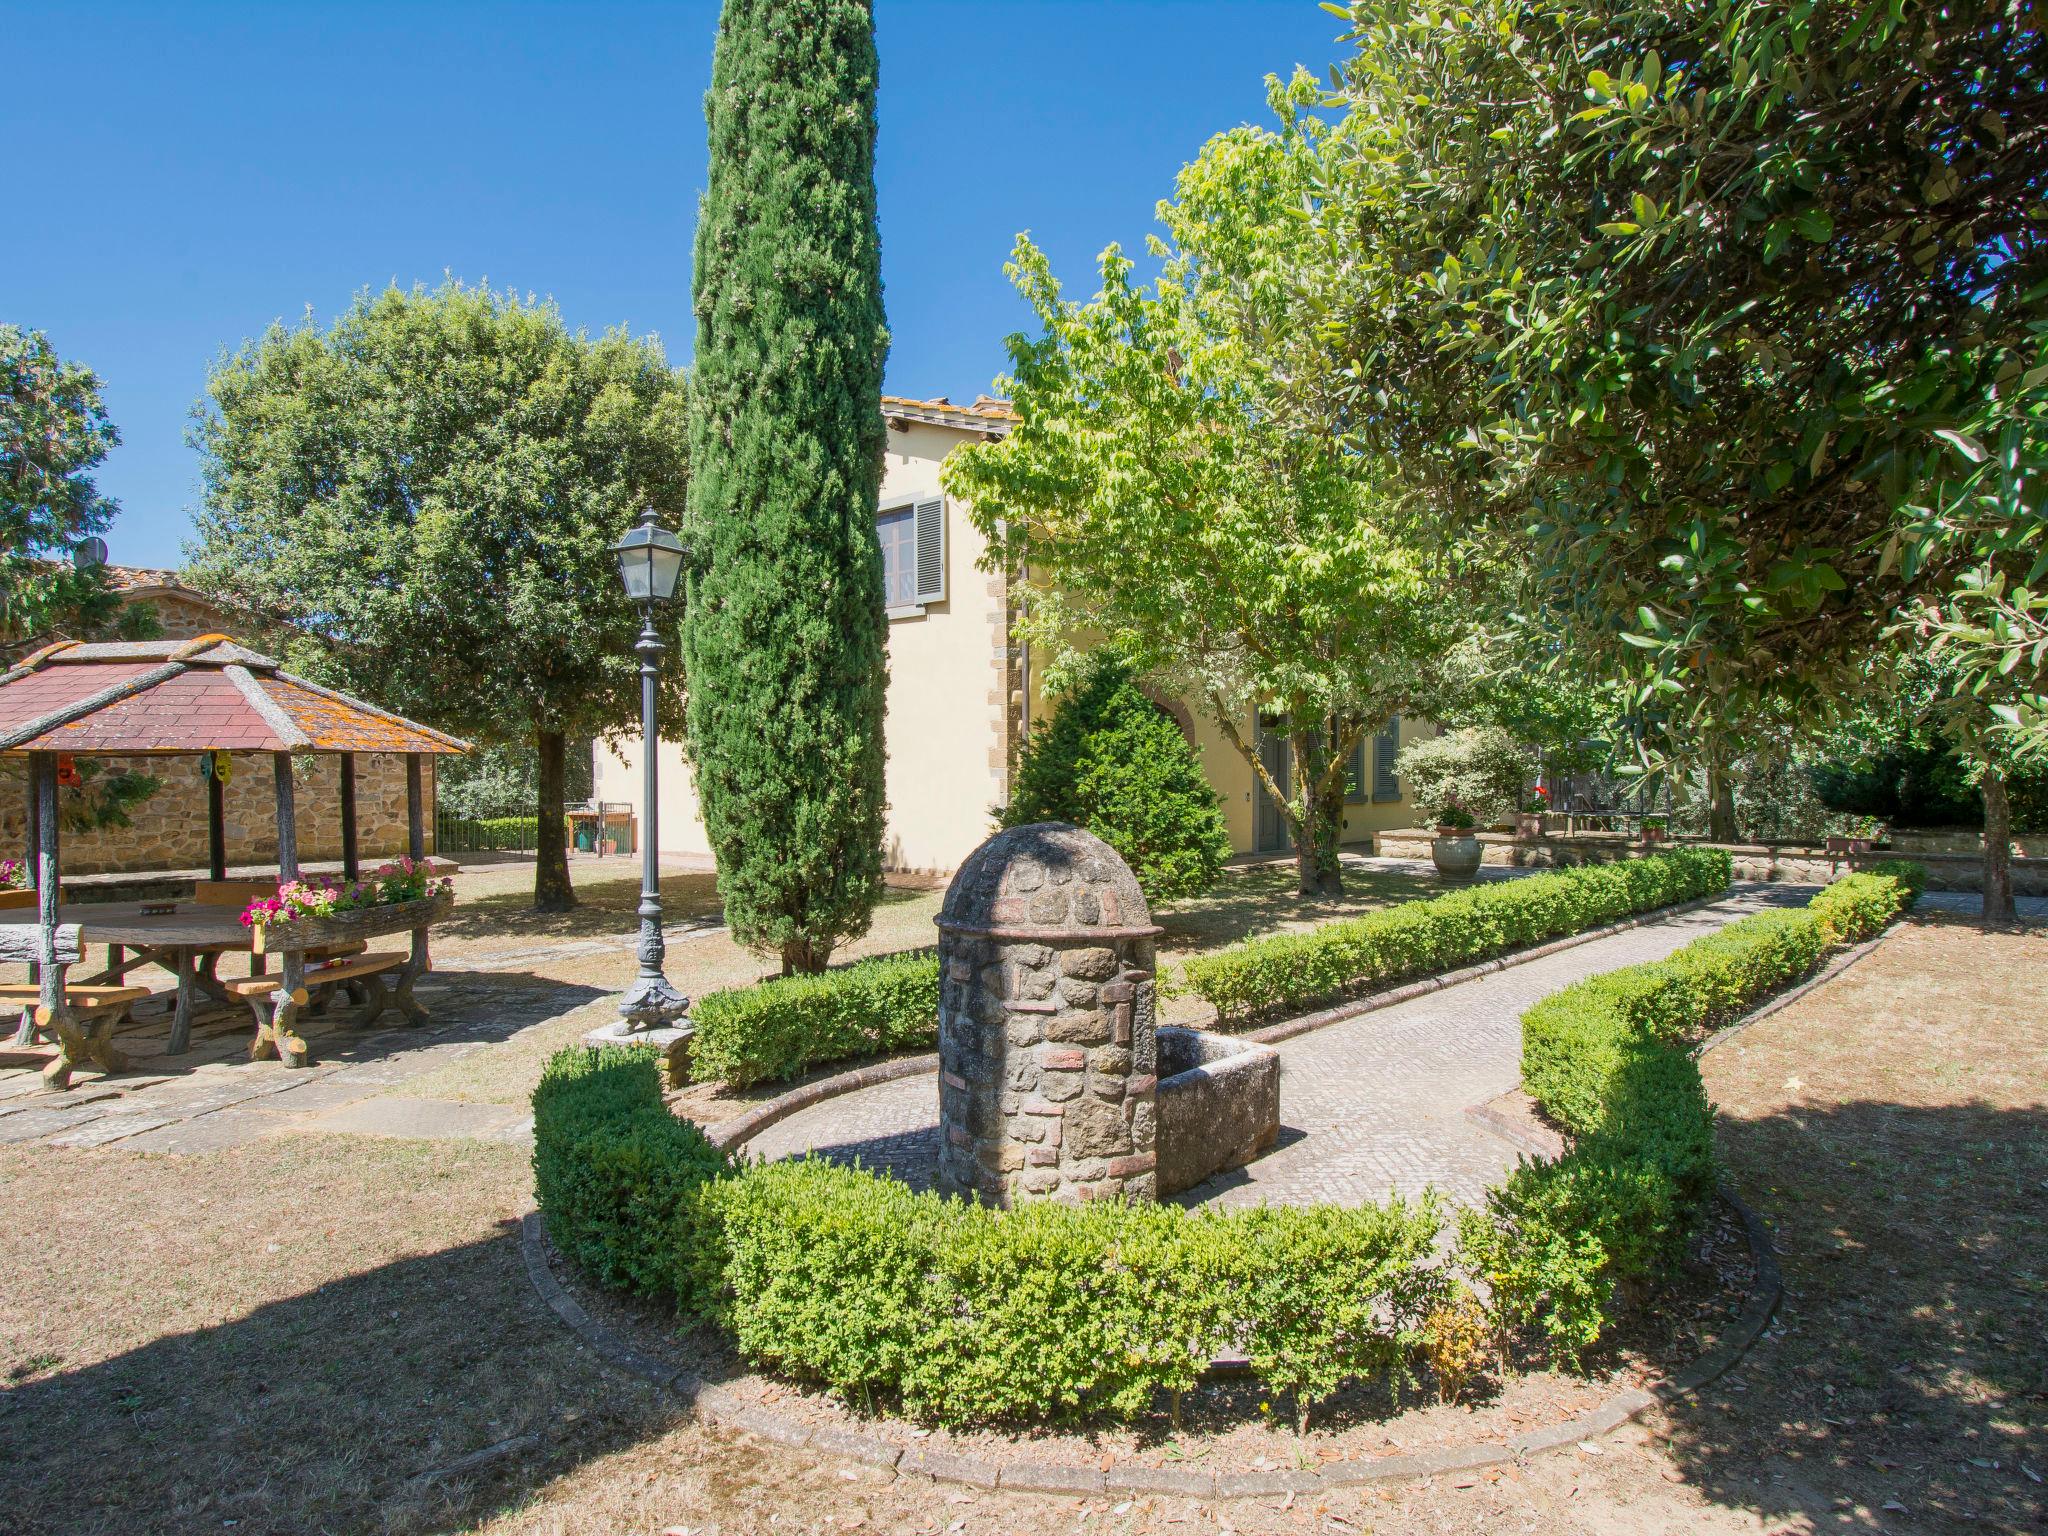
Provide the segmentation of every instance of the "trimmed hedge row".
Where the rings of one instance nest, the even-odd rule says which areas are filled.
[[[939,964],[935,952],[921,951],[878,957],[816,975],[786,977],[706,995],[693,1005],[692,1077],[698,1081],[721,1080],[734,1088],[795,1077],[815,1064],[936,1043]]]
[[[1481,1209],[1460,1215],[1458,1252],[1446,1263],[1435,1250],[1444,1210],[1435,1198],[1373,1206],[1186,1211],[1176,1206],[1031,1204],[1007,1213],[911,1191],[897,1181],[817,1161],[735,1164],[664,1107],[655,1052],[566,1050],[550,1063],[534,1096],[536,1184],[554,1242],[599,1283],[674,1300],[684,1315],[721,1325],[748,1359],[821,1384],[868,1407],[882,1400],[926,1421],[955,1425],[1137,1416],[1164,1394],[1176,1404],[1216,1352],[1240,1347],[1266,1390],[1290,1398],[1298,1422],[1349,1379],[1408,1379],[1418,1354],[1471,1309],[1460,1274],[1483,1281],[1501,1332],[1533,1330],[1568,1364],[1607,1328],[1618,1292],[1663,1274],[1680,1255],[1715,1185],[1711,1107],[1686,1042],[1719,1018],[1810,968],[1830,944],[1871,934],[1914,900],[1915,871],[1848,876],[1800,911],[1762,913],[1691,944],[1664,962],[1599,977],[1538,1004],[1524,1016],[1525,1077],[1533,1095],[1576,1139],[1560,1160],[1522,1163]]]
[[[1560,1358],[1573,1359],[1605,1331],[1618,1287],[1637,1285],[1666,1270],[1679,1257],[1714,1188],[1713,1112],[1690,1046],[1767,994],[1809,974],[1832,945],[1871,936],[1916,901],[1925,871],[1902,861],[1836,881],[1802,909],[1757,913],[1692,942],[1666,959],[1589,978],[1537,1002],[1523,1016],[1523,1085],[1548,1116],[1576,1139],[1569,1153],[1554,1162],[1523,1162],[1480,1210],[1461,1215],[1461,1252],[1492,1292],[1496,1313],[1507,1327],[1537,1326]]]
[[[1322,1001],[1362,987],[1468,964],[1526,944],[1583,931],[1636,913],[1721,892],[1731,882],[1732,862],[1724,849],[1680,848],[1661,854],[1487,884],[1318,926],[1313,930],[1254,939],[1184,963],[1182,983],[1228,1018],[1239,1018]]]

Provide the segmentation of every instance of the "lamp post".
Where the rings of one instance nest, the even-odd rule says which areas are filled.
[[[643,748],[642,891],[637,911],[640,920],[639,973],[618,1004],[625,1032],[636,1033],[659,1030],[688,1032],[688,999],[673,988],[663,973],[665,953],[658,865],[658,780],[657,675],[659,658],[664,648],[654,625],[655,606],[673,600],[686,551],[677,536],[660,525],[651,506],[613,548],[627,596],[640,605],[644,623],[635,647],[641,665]]]

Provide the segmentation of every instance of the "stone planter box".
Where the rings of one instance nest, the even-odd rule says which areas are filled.
[[[1159,1078],[1157,1089],[1157,1189],[1161,1198],[1191,1188],[1219,1171],[1243,1165],[1274,1144],[1279,1126],[1279,1055],[1272,1047],[1229,1036],[1175,1026],[1161,1026],[1155,1031]]]
[[[407,931],[435,923],[451,912],[454,901],[452,893],[437,893],[421,899],[372,907],[325,917],[299,919],[292,922],[254,925],[251,929],[256,953],[274,953],[344,945],[391,933]]]

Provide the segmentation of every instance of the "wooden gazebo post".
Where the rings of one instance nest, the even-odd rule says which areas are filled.
[[[411,931],[410,963],[403,970],[394,989],[394,1001],[412,1022],[418,1022],[430,1016],[413,998],[413,988],[416,978],[431,968],[428,926],[419,926]],[[421,753],[409,751],[406,755],[406,776],[408,856],[416,862],[424,858],[424,814]]]
[[[303,948],[294,945],[283,948],[279,987],[272,995],[273,1011],[265,1033],[260,1030],[251,1048],[252,1059],[273,1050],[289,1066],[305,1061],[309,1049],[293,1028],[298,1011],[310,1000],[305,985],[305,956]],[[277,853],[280,883],[298,881],[301,875],[296,833],[293,758],[289,751],[273,752],[277,831]]]
[[[339,755],[339,782],[343,875],[345,882],[354,883],[360,879],[355,766],[355,753],[342,751]]]

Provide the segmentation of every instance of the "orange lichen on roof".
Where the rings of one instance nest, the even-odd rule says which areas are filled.
[[[213,751],[463,753],[469,746],[458,738],[279,671],[277,662],[219,635],[179,641],[80,644],[49,648],[0,676],[0,751],[114,755]]]

